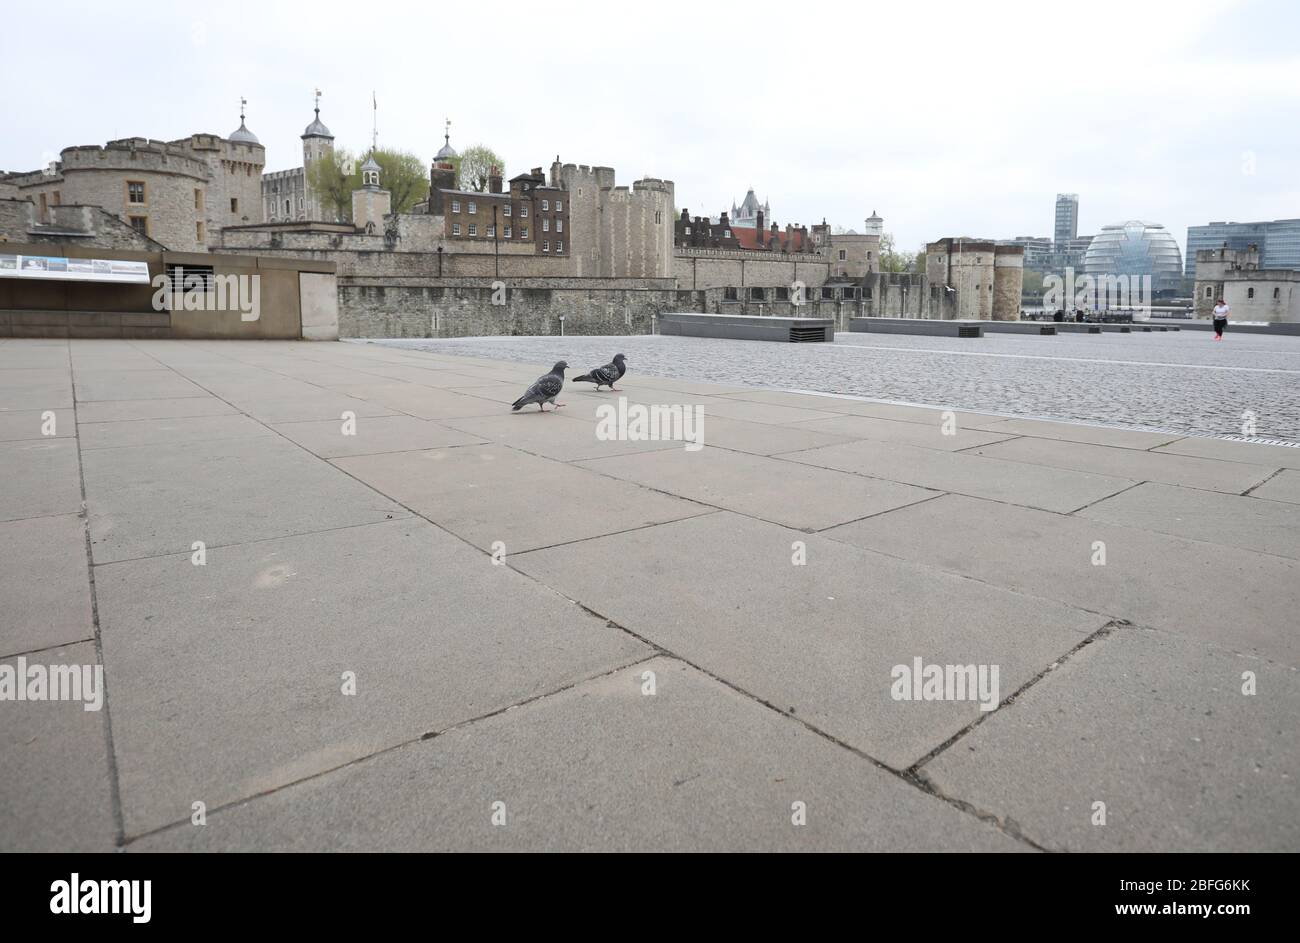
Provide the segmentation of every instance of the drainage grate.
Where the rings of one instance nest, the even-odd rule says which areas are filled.
[[[826,338],[826,329],[819,326],[791,326],[789,339],[791,343],[825,342]]]
[[[967,338],[972,337],[978,338],[982,336],[982,332],[979,325],[959,325],[957,337]]]

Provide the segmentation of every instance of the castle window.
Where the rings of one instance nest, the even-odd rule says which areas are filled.
[[[846,250],[842,249],[838,251],[838,261],[846,261],[847,255]]]
[[[461,228],[459,223],[452,223],[452,235],[457,236],[461,235]]]
[[[549,211],[549,200],[543,198],[542,203],[542,207],[541,207],[543,211]]]
[[[543,220],[543,232],[550,232],[550,220],[545,218]]]
[[[556,219],[556,233],[563,233],[563,219]]]
[[[486,227],[485,235],[489,237],[496,237],[496,228],[495,224],[491,224]]]
[[[503,215],[506,217],[511,217],[512,213],[512,205],[508,203],[504,204]]]
[[[127,181],[127,203],[142,205],[146,202],[146,186],[144,182],[134,181]]]
[[[520,218],[527,218],[529,215],[529,208],[527,204],[523,204],[520,208]]]
[[[691,228],[688,226],[687,228],[686,226],[684,231],[687,236],[691,235]]]
[[[778,287],[775,289],[776,293],[776,300],[781,301],[787,301],[789,296],[789,290],[785,287]]]
[[[542,252],[549,252],[550,248],[550,241],[543,241]]]
[[[738,290],[734,287],[726,287],[724,290],[724,300],[730,301],[734,301],[738,300]]]
[[[472,215],[476,215],[476,203],[472,201],[468,203],[467,209],[468,213]]]
[[[724,237],[729,239],[732,235],[731,230],[729,230],[729,229],[725,231]]]
[[[1247,299],[1253,299],[1255,295],[1255,290],[1252,286],[1247,289]]]
[[[477,236],[477,224],[469,224],[468,229],[468,236]]]
[[[201,244],[204,242],[204,223],[200,221],[196,223],[196,241]]]
[[[1208,285],[1205,290],[1205,298],[1212,298],[1212,288]]]
[[[1273,292],[1273,300],[1280,300],[1280,287],[1274,287]]]
[[[232,214],[237,214],[239,211],[239,202],[237,198],[231,198],[230,205],[230,210]]]
[[[289,217],[291,214],[291,200],[286,199],[284,203],[284,212],[286,217]]]
[[[142,235],[148,235],[148,222],[147,217],[141,216],[132,216],[128,218],[132,228]]]
[[[513,237],[512,227],[506,226],[504,229],[504,238],[509,239]]]
[[[558,253],[563,253],[564,245],[563,241],[557,241],[555,251]]]
[[[555,202],[555,208],[556,212],[563,212],[563,201],[557,199]]]
[[[203,204],[202,191],[197,188],[193,190],[194,196],[194,209],[197,211],[203,211]]]
[[[529,239],[529,231],[527,226],[520,228],[520,239]]]
[[[53,205],[61,205],[61,192],[58,190],[54,190],[52,193],[52,201]]]
[[[452,212],[457,213],[461,213],[461,207],[459,201],[452,201],[451,208],[452,206]]]

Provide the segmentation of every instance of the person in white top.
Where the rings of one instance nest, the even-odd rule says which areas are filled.
[[[1223,330],[1226,326],[1231,307],[1221,298],[1219,298],[1216,305],[1213,310],[1213,325],[1215,333],[1215,341],[1222,341]]]

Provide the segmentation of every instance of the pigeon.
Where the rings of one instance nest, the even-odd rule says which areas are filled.
[[[535,403],[539,405],[539,410],[545,413],[544,404],[548,402],[552,403],[558,408],[564,404],[554,403],[562,388],[564,380],[564,371],[568,366],[566,362],[562,361],[556,363],[549,373],[541,377],[530,386],[523,396],[512,404],[512,411],[518,411],[524,406]]]
[[[625,354],[620,353],[615,355],[612,362],[581,376],[574,378],[574,382],[594,382],[597,390],[602,385],[608,385],[613,392],[618,390],[613,384],[623,377],[626,371]]]

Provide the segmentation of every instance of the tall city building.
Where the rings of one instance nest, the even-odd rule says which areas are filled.
[[[1061,247],[1066,243],[1078,237],[1078,194],[1058,194],[1056,199],[1055,214],[1054,242],[1057,247]]]
[[[1300,270],[1300,219],[1283,219],[1271,221],[1241,223],[1233,222],[1212,222],[1205,225],[1188,227],[1187,234],[1186,275],[1190,278],[1196,278],[1196,254],[1200,250],[1227,248],[1231,250],[1242,251],[1253,245],[1260,250],[1260,268]]]

